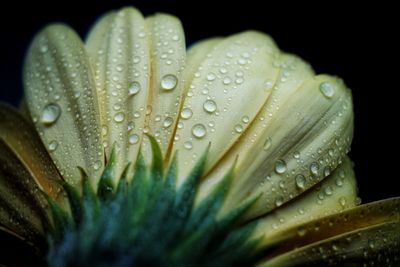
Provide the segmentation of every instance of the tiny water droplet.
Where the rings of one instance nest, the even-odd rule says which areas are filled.
[[[139,140],[139,136],[137,134],[133,134],[129,136],[128,140],[130,144],[137,144]]]
[[[46,125],[50,125],[56,122],[59,117],[60,117],[61,113],[61,109],[58,104],[54,104],[53,103],[46,105],[42,112],[41,121],[42,123]]]
[[[236,133],[240,133],[244,130],[243,129],[242,125],[238,124],[234,126],[234,129]]]
[[[135,82],[132,82],[128,89],[128,92],[130,96],[135,95],[141,90],[141,86],[139,82],[133,81]]]
[[[298,188],[303,190],[305,187],[306,178],[303,175],[299,174],[295,177],[296,186],[298,187]]]
[[[180,114],[182,119],[188,119],[192,117],[193,113],[191,109],[189,108],[183,108],[181,112],[181,114]]]
[[[275,165],[275,169],[276,173],[281,174],[285,173],[287,169],[287,166],[285,161],[283,160],[277,160]]]
[[[102,162],[99,160],[95,162],[93,166],[94,170],[99,170],[102,165]]]
[[[206,77],[208,81],[214,81],[216,79],[216,75],[213,73],[209,73],[209,75],[208,73]]]
[[[269,148],[270,148],[272,144],[272,140],[271,137],[268,137],[264,143],[263,148],[266,152]]]
[[[166,128],[170,127],[173,123],[173,118],[171,117],[166,117],[163,122],[163,127]]]
[[[203,109],[207,112],[212,113],[216,111],[217,107],[216,103],[212,100],[206,100],[203,105]]]
[[[178,80],[176,76],[172,74],[168,74],[164,76],[161,81],[161,88],[164,90],[168,91],[172,90],[177,86]]]
[[[324,193],[328,196],[329,196],[333,194],[333,190],[331,186],[327,186],[326,188],[325,186]]]
[[[307,232],[306,228],[302,227],[299,227],[297,232],[300,237],[304,236]]]
[[[117,112],[119,113],[115,114],[114,119],[115,122],[120,122],[124,121],[125,117],[125,116],[123,112]]]
[[[312,164],[311,162],[310,169],[311,174],[316,175],[318,175],[319,170],[319,166],[318,163],[314,162]]]
[[[344,197],[340,197],[339,200],[339,204],[343,207],[347,206],[346,205],[346,198]]]
[[[247,124],[249,121],[249,117],[247,116],[243,116],[242,118],[242,122]]]
[[[52,152],[56,150],[58,146],[58,142],[55,140],[53,140],[49,143],[48,148],[50,152]]]
[[[295,151],[293,155],[293,156],[295,159],[299,159],[300,157],[300,152],[299,151]]]
[[[333,97],[334,93],[335,93],[335,89],[333,85],[329,82],[322,82],[319,87],[319,88],[321,92],[325,97],[329,98]]]
[[[206,134],[207,131],[206,130],[205,126],[202,124],[195,124],[192,129],[192,134],[197,138],[203,138]]]
[[[189,141],[185,142],[184,143],[184,148],[186,148],[188,150],[192,149],[193,146],[191,142]]]
[[[283,197],[279,196],[281,197],[277,197],[275,200],[275,204],[277,208],[278,207],[282,205],[284,200]]]

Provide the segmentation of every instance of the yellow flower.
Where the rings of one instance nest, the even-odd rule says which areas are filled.
[[[399,197],[359,206],[356,184],[351,162],[346,155],[350,147],[353,129],[353,115],[351,93],[340,78],[324,75],[316,75],[309,65],[296,56],[282,52],[270,37],[262,33],[250,31],[223,38],[214,38],[199,42],[186,51],[184,34],[179,19],[160,13],[145,19],[135,8],[126,8],[102,16],[84,42],[66,25],[49,25],[35,37],[27,54],[24,72],[25,98],[20,112],[4,104],[0,104],[0,238],[13,241],[10,250],[16,248],[28,255],[24,258],[13,258],[7,253],[0,254],[0,264],[46,264],[54,266],[236,266],[241,264],[264,266],[334,265],[370,263],[385,264],[399,264],[400,228]]]

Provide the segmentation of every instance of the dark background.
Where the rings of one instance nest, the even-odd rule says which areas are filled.
[[[186,37],[189,44],[197,40],[217,35],[226,35],[248,29],[254,29],[268,33],[273,37],[282,50],[296,54],[312,64],[317,73],[327,73],[341,76],[353,92],[355,111],[355,136],[352,147],[351,156],[354,161],[361,197],[364,202],[400,195],[400,190],[398,185],[400,164],[399,160],[398,109],[400,105],[397,92],[400,88],[399,74],[400,64],[398,53],[399,45],[396,39],[399,34],[398,21],[394,12],[397,8],[387,5],[382,1],[377,4],[360,4],[352,6],[338,2],[327,2],[311,5],[301,3],[293,4],[288,1],[226,1],[157,1],[153,0],[133,1],[89,1],[81,0],[80,2],[68,1],[53,1],[49,4],[42,1],[33,1],[29,4],[18,1],[7,4],[1,4],[0,43],[0,99],[14,104],[18,103],[22,93],[21,78],[22,63],[26,49],[33,35],[41,28],[48,23],[57,21],[69,24],[83,36],[97,17],[106,11],[128,5],[136,6],[146,15],[160,11],[174,14],[181,19],[186,32]]]

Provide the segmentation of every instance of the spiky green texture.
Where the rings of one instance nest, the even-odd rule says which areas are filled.
[[[156,141],[149,136],[152,145],[153,157],[152,167],[148,169],[141,154],[137,161],[132,182],[127,183],[128,166],[125,170],[117,186],[113,185],[113,167],[116,157],[111,156],[101,178],[96,193],[92,188],[86,175],[82,170],[83,190],[81,197],[68,183],[64,185],[71,207],[73,218],[71,219],[54,203],[50,201],[54,219],[55,228],[50,237],[50,246],[47,260],[49,266],[60,267],[72,266],[76,267],[85,266],[163,266],[167,267],[212,266],[218,267],[247,265],[255,262],[258,258],[256,251],[257,241],[247,241],[255,225],[251,223],[241,226],[237,224],[237,220],[251,205],[256,199],[249,200],[226,216],[217,220],[217,214],[221,207],[227,194],[234,173],[232,168],[212,193],[194,208],[194,202],[199,180],[203,173],[207,152],[202,157],[181,186],[176,189],[176,179],[178,164],[175,156],[166,173],[164,173],[162,156]]]

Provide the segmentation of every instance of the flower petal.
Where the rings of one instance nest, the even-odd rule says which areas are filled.
[[[352,167],[352,163],[347,157],[343,164],[338,167],[334,172],[315,187],[282,206],[276,209],[272,212],[257,220],[257,227],[253,234],[253,238],[257,239],[261,238],[259,245],[264,246],[278,238],[286,230],[309,221],[314,220],[332,214],[341,212],[345,209],[353,207],[357,204],[357,189],[355,176]],[[298,189],[302,192],[305,179],[303,176],[298,176],[296,181]]]
[[[182,76],[185,63],[186,54],[184,33],[179,19],[169,15],[163,14],[157,14],[146,19],[146,23],[150,39],[151,67],[151,95],[148,102],[149,106],[147,111],[146,126],[145,132],[148,132],[155,137],[160,146],[163,155],[166,155],[174,134],[177,120],[182,99],[183,85]],[[143,146],[143,151],[145,155],[151,155],[150,150],[149,143],[145,142]]]
[[[248,153],[239,154],[239,161],[237,165],[237,178],[230,193],[225,210],[235,206],[250,194],[255,195],[263,194],[248,214],[248,218],[252,218],[272,210],[301,193],[296,186],[295,179],[296,175],[303,175],[306,179],[304,189],[309,188],[327,176],[337,166],[348,151],[351,142],[353,127],[353,118],[351,94],[340,80],[326,75],[319,75],[303,83],[299,88],[290,93],[290,97],[274,98],[259,115],[257,119],[262,121],[263,130],[256,135],[247,135],[238,144],[251,146]],[[278,87],[277,91],[285,90],[285,86]],[[270,115],[271,109],[276,111]]]
[[[209,156],[206,167],[206,171],[210,170],[235,142],[253,120],[270,95],[271,91],[269,87],[265,85],[266,81],[274,84],[279,72],[277,68],[273,67],[273,58],[277,52],[277,48],[268,36],[255,32],[245,32],[225,39],[215,46],[206,56],[196,72],[184,102],[176,133],[175,141],[172,150],[179,150],[179,162],[183,163],[180,168],[178,176],[181,182],[210,142],[211,144]]]
[[[136,160],[142,138],[148,99],[150,94],[149,81],[150,64],[149,41],[146,35],[146,28],[145,21],[140,12],[133,8],[124,8],[118,12],[107,14],[97,23],[89,35],[86,46],[95,72],[95,79],[99,97],[103,142],[107,155],[110,155],[112,147],[116,144],[117,156],[115,169],[117,173],[114,177],[119,177],[127,164]]]
[[[62,202],[63,197],[60,193],[60,185],[59,183],[62,179],[42,143],[33,126],[12,107],[0,103],[0,117],[2,118],[0,121],[0,138],[7,146],[10,151],[19,159],[41,190],[45,192],[54,199]]]
[[[95,183],[98,179],[103,162],[103,148],[101,144],[100,127],[100,118],[92,70],[83,45],[76,33],[66,26],[60,25],[52,25],[47,27],[36,36],[28,52],[25,65],[24,76],[26,99],[32,119],[41,138],[61,174],[68,182],[75,183],[80,180],[79,166],[85,168]]]
[[[269,257],[268,255],[258,266],[299,266],[303,264],[307,264],[307,266],[323,266],[328,263],[341,266],[346,263],[358,264],[376,262],[378,266],[383,265],[387,266],[399,263],[398,255],[400,240],[400,198],[392,198],[360,206],[343,212],[339,214],[334,214],[288,230],[281,234],[279,240],[275,240],[275,244],[271,245],[267,248]]]

